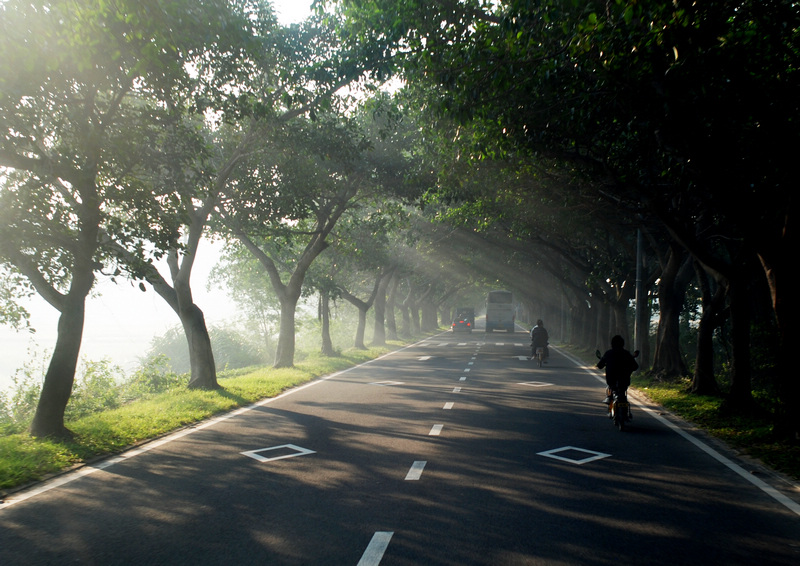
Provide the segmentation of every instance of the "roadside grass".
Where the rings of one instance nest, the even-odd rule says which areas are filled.
[[[75,435],[71,441],[65,442],[34,438],[25,432],[0,437],[0,492],[22,487],[78,465],[121,452],[143,442],[163,436],[180,428],[261,400],[274,397],[294,387],[357,365],[404,346],[406,342],[391,342],[386,346],[364,350],[350,349],[335,357],[308,354],[292,368],[253,367],[218,373],[218,381],[222,388],[214,391],[179,389],[136,400],[116,409],[104,411],[64,423]]]

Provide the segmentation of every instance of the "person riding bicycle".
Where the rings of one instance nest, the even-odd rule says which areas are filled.
[[[543,357],[543,361],[548,359],[549,355],[548,344],[549,336],[547,331],[544,327],[542,319],[538,319],[535,326],[532,329],[530,333],[531,341],[532,359],[535,358],[537,348],[541,346],[544,350]]]
[[[606,382],[608,386],[608,395],[603,402],[607,404],[613,400],[614,394],[624,394],[631,382],[631,373],[640,367],[635,359],[634,355],[624,348],[624,340],[621,335],[616,335],[611,340],[611,349],[605,352],[596,366],[600,369],[606,368]]]

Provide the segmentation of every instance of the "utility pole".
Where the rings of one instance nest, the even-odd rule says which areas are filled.
[[[646,301],[644,289],[644,285],[642,277],[644,256],[643,251],[643,239],[641,229],[637,229],[636,274],[635,303],[634,350],[643,351],[644,345],[647,338],[647,321],[645,321],[646,310],[644,302]]]

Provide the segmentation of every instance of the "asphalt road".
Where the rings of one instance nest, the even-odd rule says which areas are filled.
[[[375,361],[302,387],[278,398],[217,419],[7,499],[0,507],[0,566],[59,564],[114,565],[118,564],[461,565],[775,564],[800,565],[800,505],[784,496],[792,486],[773,484],[773,478],[691,436],[633,399],[634,420],[629,430],[620,434],[605,416],[603,385],[593,374],[554,350],[549,364],[539,370],[530,361],[527,334],[477,333],[445,333]]]

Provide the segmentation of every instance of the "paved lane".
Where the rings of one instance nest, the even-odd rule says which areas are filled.
[[[523,358],[528,352],[526,334],[447,333],[191,432],[79,479],[0,509],[0,564],[466,564],[615,564],[621,561],[651,564],[797,564],[800,559],[800,517],[636,406],[632,430],[619,434],[604,415],[602,384],[556,351],[541,370]]]

